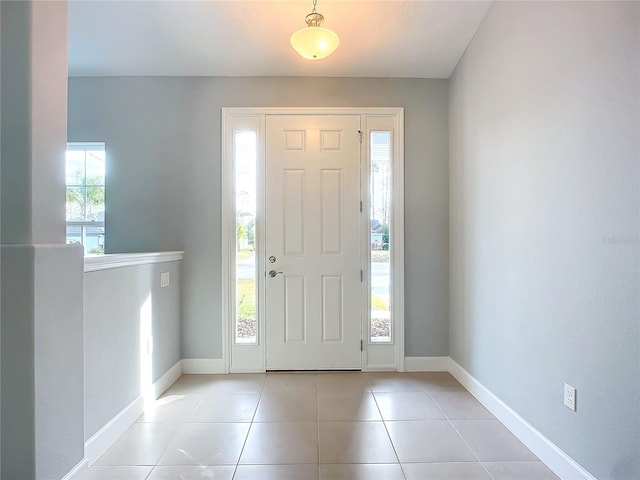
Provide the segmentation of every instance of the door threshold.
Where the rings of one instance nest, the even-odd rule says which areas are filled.
[[[329,373],[352,372],[361,372],[361,369],[314,369],[310,370],[288,369],[267,369],[266,372],[269,373]]]

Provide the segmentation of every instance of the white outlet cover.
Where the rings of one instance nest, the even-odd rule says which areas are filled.
[[[170,285],[170,272],[162,272],[161,274],[160,283],[161,287],[166,287]]]
[[[564,405],[571,410],[576,411],[576,388],[570,385],[565,383],[564,386]]]

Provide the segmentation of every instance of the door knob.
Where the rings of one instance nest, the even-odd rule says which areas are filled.
[[[272,278],[279,274],[281,274],[284,272],[277,272],[274,270],[270,270],[268,273],[271,278]]]

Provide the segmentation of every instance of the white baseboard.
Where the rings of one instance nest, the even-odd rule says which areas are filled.
[[[447,372],[449,367],[449,356],[442,356],[440,357],[405,357],[404,364],[404,372]]]
[[[85,456],[81,461],[66,474],[61,480],[72,480],[75,475],[84,468],[89,466],[88,465],[88,460]]]
[[[154,398],[157,399],[182,375],[182,362],[183,361],[179,360],[163,375],[153,384],[153,388]]]
[[[226,371],[224,359],[182,359],[181,363],[182,365],[182,373],[187,374],[222,374],[227,373]]]
[[[477,380],[455,361],[449,358],[449,372],[499,420],[521,441],[557,475],[562,479],[571,480],[596,480],[595,478],[517,413]]]
[[[136,420],[144,412],[144,399],[141,395],[123,409],[88,440],[85,443],[85,456],[91,466],[108,447],[124,433]]]

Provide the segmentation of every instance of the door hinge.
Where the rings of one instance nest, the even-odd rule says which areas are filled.
[[[362,283],[363,280],[363,270],[360,271],[360,277]]]
[[[361,340],[360,343],[360,350],[362,353],[363,349],[363,340]]]
[[[364,212],[363,211],[363,203],[364,202],[360,201],[360,213]]]
[[[364,133],[360,130],[358,130],[358,132],[360,136],[360,144],[362,144],[363,134]]]

